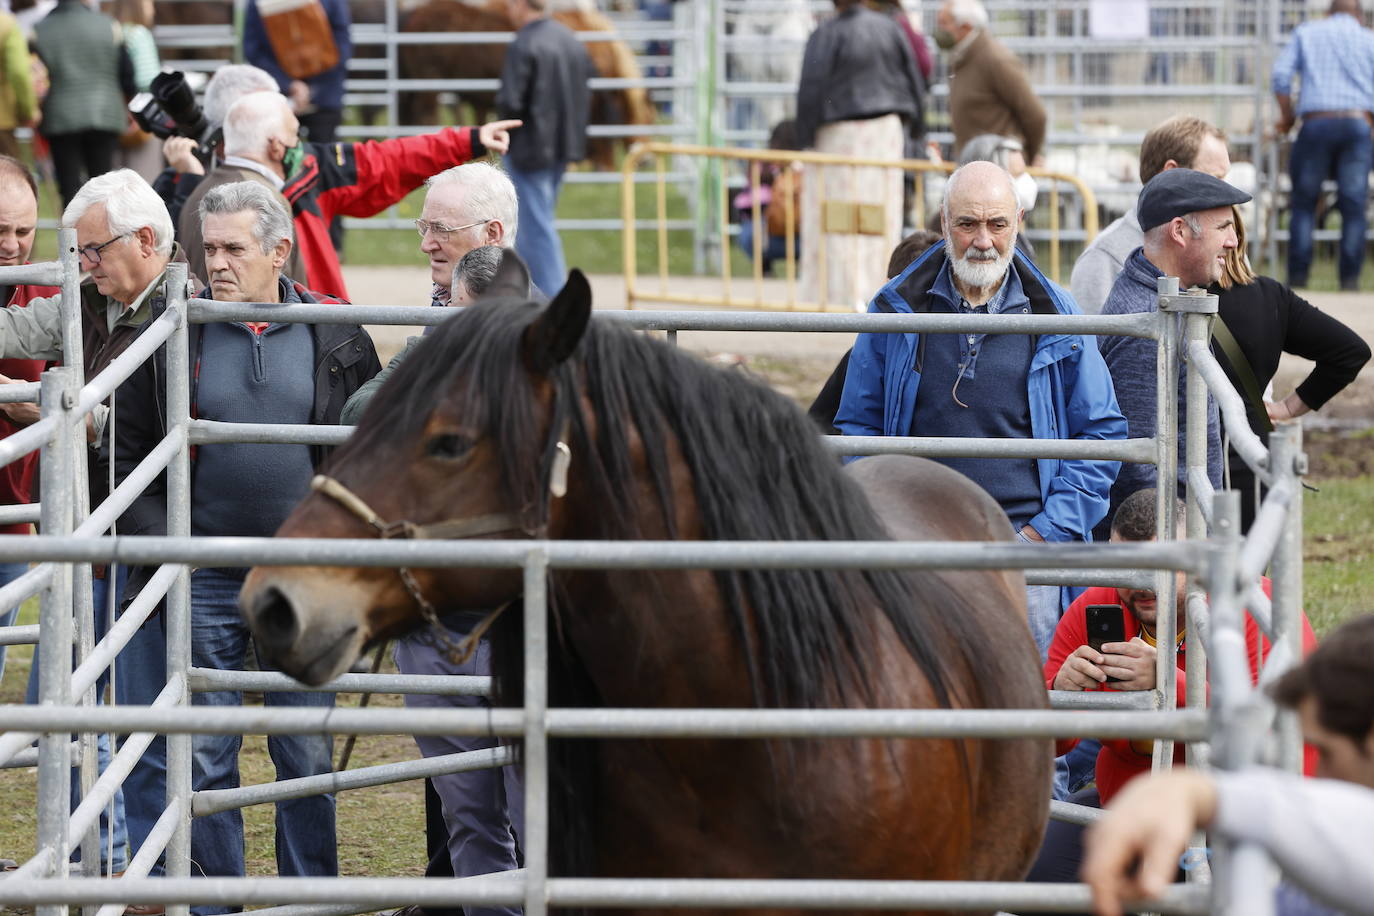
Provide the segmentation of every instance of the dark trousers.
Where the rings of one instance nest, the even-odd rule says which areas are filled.
[[[1351,117],[1305,120],[1293,144],[1290,161],[1291,190],[1290,235],[1288,262],[1288,286],[1306,287],[1313,254],[1313,234],[1316,210],[1323,183],[1328,177],[1334,177],[1337,185],[1337,208],[1341,217],[1338,271],[1342,288],[1357,288],[1364,257],[1369,173],[1374,162],[1374,144],[1367,119]]]
[[[60,194],[64,208],[87,180],[113,170],[114,156],[118,141],[118,133],[90,130],[73,133],[45,135],[49,143]]]

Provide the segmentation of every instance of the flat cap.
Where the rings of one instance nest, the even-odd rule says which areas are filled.
[[[1146,231],[1190,213],[1249,202],[1253,197],[1222,180],[1202,172],[1181,168],[1174,168],[1159,173],[1145,185],[1138,199],[1137,216],[1142,230]]]

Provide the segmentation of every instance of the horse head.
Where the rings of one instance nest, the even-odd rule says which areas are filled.
[[[281,537],[458,539],[558,537],[563,525],[562,495],[567,477],[574,374],[568,361],[587,329],[591,308],[590,284],[577,269],[547,307],[528,300],[528,274],[509,252],[487,295],[434,330],[395,371],[370,402],[353,436],[342,446],[277,533]],[[276,666],[306,683],[318,686],[343,673],[368,644],[411,630],[437,613],[497,608],[521,594],[519,570],[338,567],[258,567],[247,576],[239,605],[260,648]]]

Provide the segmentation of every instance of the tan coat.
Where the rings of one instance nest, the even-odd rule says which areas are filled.
[[[955,140],[955,158],[968,141],[982,134],[990,133],[1017,138],[1023,143],[1025,157],[1029,165],[1042,151],[1046,128],[1046,111],[1030,86],[1024,67],[1019,59],[985,30],[980,30],[972,41],[953,61],[949,78],[949,108]]]
[[[208,284],[199,211],[200,202],[208,191],[221,185],[242,181],[256,181],[274,192],[288,215],[292,214],[291,205],[264,176],[250,169],[217,163],[215,167],[201,180],[182,206],[178,231],[178,238],[186,252],[190,274],[204,285]],[[296,244],[293,219],[292,249],[282,272],[287,277],[309,287],[304,258]]]

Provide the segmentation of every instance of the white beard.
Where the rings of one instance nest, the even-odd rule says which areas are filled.
[[[969,259],[975,251],[970,245],[966,250],[963,258],[951,259],[951,266],[956,278],[963,284],[971,288],[984,289],[999,285],[1008,270],[1014,255],[1014,242],[1008,249],[1006,254],[987,260]],[[947,247],[952,250],[952,246],[947,238]]]

